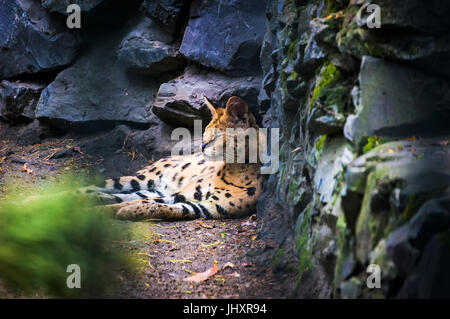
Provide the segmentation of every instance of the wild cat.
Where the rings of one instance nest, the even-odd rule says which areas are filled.
[[[259,132],[254,115],[250,113],[247,103],[238,97],[234,96],[227,101],[225,108],[215,107],[205,97],[205,102],[212,114],[212,119],[205,129],[202,139],[202,151],[191,155],[165,157],[139,171],[133,176],[125,176],[114,179],[107,179],[98,185],[86,187],[80,191],[93,195],[101,201],[107,209],[112,212],[116,218],[128,220],[159,219],[192,219],[205,217],[211,219],[235,218],[244,216],[253,212],[257,201],[262,191],[262,176],[260,172],[261,165],[259,161],[253,163],[228,160],[226,156],[220,160],[211,160],[207,153],[208,149],[227,148],[227,128],[246,130],[252,128]],[[238,144],[235,137],[231,142],[234,154],[238,154]],[[245,151],[247,156],[251,152],[245,143]],[[264,136],[257,135],[258,140]]]

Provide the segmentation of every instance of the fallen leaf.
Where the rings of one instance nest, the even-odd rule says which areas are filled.
[[[201,246],[205,248],[219,245],[223,244],[223,242],[219,242],[221,241],[215,243],[209,244],[205,244],[201,243]]]
[[[28,168],[26,163],[25,163],[22,168],[21,171],[24,172],[25,172],[30,175],[33,175],[33,170],[32,170]]]
[[[161,239],[157,239],[153,242],[160,242],[165,243],[176,244],[174,241]]]
[[[212,229],[214,227],[208,224],[204,224],[203,222],[199,222],[199,225],[204,228],[208,229]]]
[[[204,281],[213,276],[219,271],[218,264],[219,263],[215,262],[213,267],[204,272],[200,273],[196,273],[196,274],[191,276],[184,279],[184,281],[199,283]]]
[[[171,264],[172,263],[192,263],[192,261],[187,259],[181,259],[179,260],[169,260]]]

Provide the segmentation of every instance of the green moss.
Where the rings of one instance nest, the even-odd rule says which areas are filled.
[[[298,77],[297,71],[296,73],[295,71],[293,72],[288,76],[287,80],[290,81],[288,80],[296,81]]]
[[[303,180],[303,176],[293,176],[290,181],[289,187],[288,191],[290,204],[293,206],[297,205],[300,201],[303,195],[304,191],[304,190],[301,186]]]
[[[285,250],[283,249],[278,249],[275,253],[272,259],[272,268],[277,268],[282,260],[285,254]]]
[[[338,288],[343,278],[342,279],[343,268],[346,260],[351,256],[352,252],[352,247],[349,246],[351,234],[349,228],[348,230],[346,220],[344,214],[341,214],[338,218],[336,224],[336,229],[337,247],[338,245],[337,253],[336,264],[334,272],[334,277],[333,284]]]
[[[365,42],[364,45],[367,51],[371,56],[378,57],[383,57],[384,55],[382,50],[378,44],[376,43],[369,42]]]
[[[313,91],[313,94],[310,103],[311,106],[319,97],[322,89],[338,80],[340,76],[339,72],[335,66],[331,61],[329,61],[324,64],[320,74],[321,78],[320,82],[317,84]]]
[[[327,137],[327,135],[322,135],[319,139],[315,144],[315,146],[314,146],[317,151],[320,152],[322,151],[326,141]]]
[[[297,45],[299,41],[298,37],[297,39],[296,39],[290,43],[288,49],[287,53],[286,58],[291,61],[295,60],[297,57]]]
[[[337,105],[339,110],[343,111],[344,107],[349,96],[349,91],[348,87],[338,85],[333,87],[328,86],[321,90],[318,99],[323,100],[322,104],[323,104],[325,108],[330,107]]]
[[[327,0],[327,13],[328,15],[336,12],[339,10],[339,5],[337,1],[335,0]]]
[[[310,240],[310,212],[312,205],[310,208],[305,211],[298,229],[296,239],[296,250],[299,257],[298,272],[298,280],[300,280],[305,273],[309,271],[312,267],[312,253],[311,248],[309,244]]]
[[[319,161],[321,157],[323,149],[325,145],[327,139],[327,135],[326,134],[321,136],[320,137],[316,143],[315,142],[314,149],[316,150],[315,155],[317,161]]]
[[[401,218],[402,222],[405,222],[411,219],[426,200],[426,197],[419,194],[414,194],[408,198],[408,201],[406,206],[402,214]]]
[[[381,210],[373,211],[372,204],[373,197],[378,195],[390,193],[389,189],[392,189],[393,183],[395,181],[390,180],[390,167],[383,167],[369,173],[366,184],[362,203],[356,226],[356,231],[357,247],[356,251],[359,261],[367,260],[370,252],[385,235],[386,229],[391,228],[390,223],[395,223],[398,218],[392,212],[388,206]]]
[[[374,136],[370,136],[367,138],[367,142],[362,149],[363,153],[366,153],[372,150],[376,147],[382,144],[387,142],[387,140],[379,137],[375,135]]]

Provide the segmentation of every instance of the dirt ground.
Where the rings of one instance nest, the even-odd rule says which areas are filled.
[[[246,218],[235,220],[202,220],[171,222],[159,221],[132,223],[134,228],[139,229],[140,238],[131,238],[125,245],[140,264],[137,271],[133,274],[117,273],[122,286],[109,297],[120,298],[288,298],[295,282],[295,272],[274,273],[271,267],[273,252],[269,248],[275,246],[259,238],[261,223],[255,214]],[[0,122],[0,196],[8,191],[6,182],[18,179],[29,181],[30,185],[42,180],[54,179],[68,171],[95,173],[99,172],[108,177],[132,173],[150,161],[139,152],[121,147],[121,142],[115,143],[116,150],[95,154],[86,153],[85,149],[97,149],[90,144],[103,140],[96,134],[81,136],[66,135],[62,137],[48,137],[36,144],[24,145],[17,133],[20,129]],[[210,270],[216,272],[200,283],[187,281],[187,277]],[[10,292],[0,284],[0,297],[13,298],[22,296]]]
[[[202,220],[175,222],[162,222],[148,225],[152,233],[147,237],[148,241],[147,248],[133,252],[141,257],[144,265],[139,274],[132,278],[122,277],[123,286],[118,297],[135,298],[219,298],[227,299],[234,298],[282,298],[285,291],[273,276],[270,268],[261,269],[252,260],[252,252],[264,246],[264,242],[257,239],[258,230],[255,215],[245,219],[220,221],[208,220]],[[196,273],[202,273],[214,268],[217,263],[217,273],[201,283],[194,283],[186,280]]]

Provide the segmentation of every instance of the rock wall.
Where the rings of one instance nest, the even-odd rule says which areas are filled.
[[[148,129],[147,134],[164,134],[154,139],[168,140],[171,126],[193,126],[193,119],[210,120],[210,113],[204,102],[203,95],[222,107],[230,96],[238,95],[247,100],[258,119],[262,119],[258,101],[261,78],[259,54],[266,27],[265,1],[254,0],[243,3],[234,1],[168,0],[154,1],[132,0],[125,3],[105,0],[90,1],[46,0],[0,1],[1,25],[0,58],[0,118],[12,123],[40,121],[67,131],[73,128],[109,127],[124,123],[134,130]],[[81,6],[81,29],[69,29],[66,25],[67,5],[73,2]],[[162,148],[167,154],[167,147],[156,144],[155,149]],[[162,120],[169,128],[159,129]]]
[[[449,4],[440,0],[419,1],[370,0],[381,8],[381,29],[368,28],[368,0],[131,0],[126,2],[73,0],[82,8],[82,29],[69,30],[65,25],[67,0],[0,0],[0,118],[13,124],[20,122],[31,123],[22,131],[29,135],[49,125],[70,132],[74,127],[113,129],[82,151],[101,149],[106,158],[126,138],[150,157],[168,155],[172,127],[192,125],[195,119],[209,120],[209,111],[203,101],[203,94],[222,107],[229,96],[238,95],[245,99],[261,124],[280,129],[280,171],[267,177],[265,191],[258,204],[258,220],[265,246],[253,253],[262,269],[270,267],[280,282],[296,272],[297,282],[290,282],[286,296],[331,298],[449,297],[450,280],[446,272],[449,267],[450,219],[450,154],[449,149],[450,83]],[[381,288],[371,289],[366,285],[371,263],[381,268]],[[45,134],[34,134],[33,143],[38,143]]]
[[[277,199],[277,208],[287,224],[291,222],[293,247],[297,257],[298,282],[294,291],[298,297],[370,298],[415,297],[450,297],[450,280],[446,273],[450,252],[444,248],[449,246],[450,190],[449,121],[450,109],[448,67],[450,52],[448,37],[449,26],[445,14],[449,4],[438,1],[419,1],[273,0],[267,8],[269,27],[264,39],[261,55],[263,70],[262,96],[269,97],[272,126],[281,128],[281,169],[276,178],[271,178],[267,187],[276,191],[264,195],[259,206],[261,216],[271,213],[264,207],[273,207],[272,200]],[[371,15],[367,10],[369,3],[376,4],[381,8],[381,28],[369,28],[367,22]],[[366,283],[373,270],[375,263],[381,271],[381,288],[369,288]],[[281,236],[266,228],[267,237],[276,237],[283,248]],[[278,253],[286,254],[285,249],[279,248]]]

